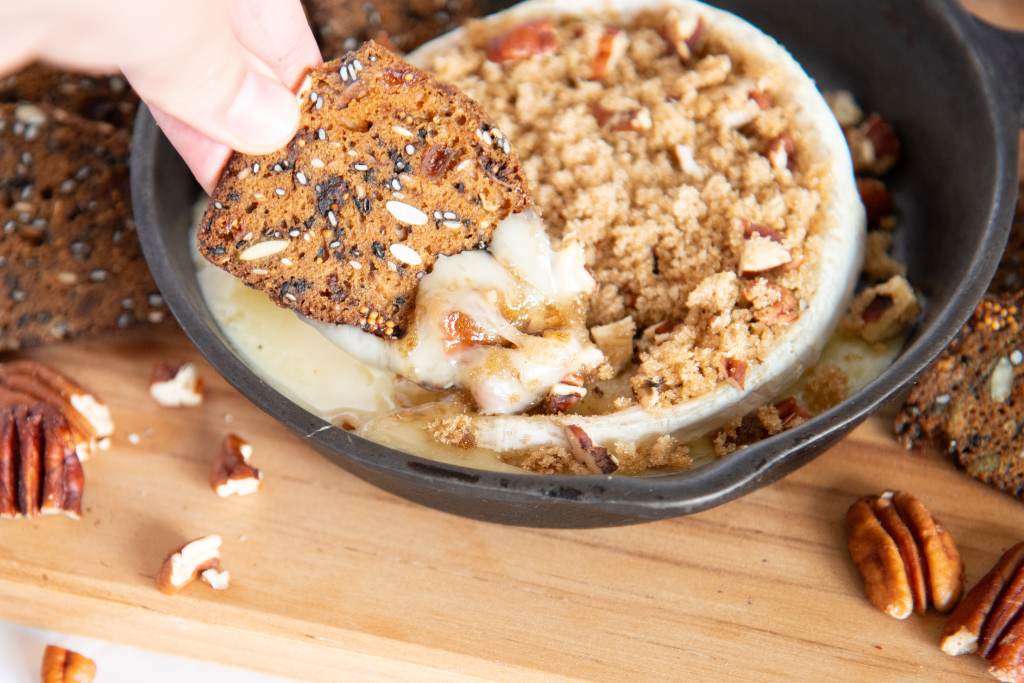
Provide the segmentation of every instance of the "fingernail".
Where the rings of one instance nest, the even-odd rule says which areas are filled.
[[[284,147],[298,129],[299,109],[295,96],[280,83],[265,76],[249,71],[245,77],[226,115],[226,121],[235,140],[232,146],[239,151],[255,154],[268,153]]]

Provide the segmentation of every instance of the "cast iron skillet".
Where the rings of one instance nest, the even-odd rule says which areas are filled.
[[[899,253],[909,265],[909,278],[928,298],[927,312],[900,357],[879,378],[834,409],[799,426],[694,471],[652,478],[543,476],[489,472],[437,463],[387,448],[334,427],[297,406],[263,381],[241,361],[217,326],[200,293],[186,238],[197,187],[145,108],[137,119],[131,159],[132,193],[136,221],[147,261],[172,311],[198,349],[243,394],[337,464],[380,487],[420,503],[462,515],[502,523],[551,527],[587,527],[625,524],[697,512],[728,501],[782,477],[823,452],[879,406],[909,384],[947,344],[971,312],[993,274],[1007,236],[1016,192],[1017,134],[1024,117],[1024,34],[1007,33],[974,19],[952,0],[719,0],[716,4],[759,26],[786,46],[824,88],[847,87],[867,106],[894,121],[907,153],[892,181],[902,216]]]

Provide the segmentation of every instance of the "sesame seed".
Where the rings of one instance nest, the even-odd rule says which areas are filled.
[[[317,136],[319,140],[326,140],[327,138],[326,130],[323,128],[319,128],[317,131]]]
[[[252,165],[252,171],[255,175],[255,173],[259,173],[261,167],[259,162],[254,162]]]
[[[134,309],[134,300],[130,298],[123,298],[120,303],[122,308],[127,309]]]
[[[298,228],[294,228],[290,230],[289,229],[288,235],[291,237],[298,237],[301,233],[301,232]]]
[[[327,214],[328,220],[332,227],[336,227],[338,224],[338,220],[336,215],[333,210],[329,210]]]
[[[365,171],[369,170],[369,166],[363,163],[357,163],[353,165],[353,169],[357,171]]]
[[[456,213],[449,211],[443,213],[443,218],[447,220],[457,220],[458,217]]]
[[[343,82],[347,82],[348,78],[349,78],[345,64],[339,69],[339,76]]]
[[[313,167],[319,169],[325,167],[325,163],[321,159],[317,158],[313,158],[310,162]]]
[[[403,244],[398,243],[390,245],[389,250],[394,257],[401,262],[413,266],[421,265],[423,262],[422,257],[413,249]]]
[[[285,266],[292,266],[293,264],[292,260],[286,257],[282,257],[280,260],[280,263]]]
[[[405,152],[410,155],[414,154],[416,150],[415,146],[411,144],[407,144],[405,147]]]
[[[356,59],[352,61],[352,66],[358,71],[362,70],[364,68],[362,63],[357,59]]]
[[[396,177],[390,181],[391,188],[396,191],[401,191],[402,187],[401,182]]]
[[[147,301],[150,306],[163,306],[164,303],[163,298],[160,294],[156,293],[152,293],[147,296]]]
[[[320,98],[318,98],[315,105],[315,109],[320,110],[323,106],[324,100],[321,96]]]
[[[336,240],[329,243],[328,247],[332,249],[337,249],[341,247],[341,242]]]
[[[213,204],[214,208],[220,210],[224,208],[224,206],[222,202],[218,201],[214,201]]]
[[[441,224],[445,227],[453,229],[458,229],[463,227],[462,223],[455,221],[445,221]]]
[[[295,174],[295,178],[300,185],[305,185],[309,182],[306,176],[302,171],[297,171]]]
[[[292,302],[296,302],[297,300],[296,296],[290,292],[288,292],[284,294],[284,298]]]
[[[319,97],[317,93],[314,91],[312,92],[311,92],[309,97],[311,102],[316,103]]]
[[[416,135],[409,130],[401,126],[393,125],[392,130],[397,134],[405,137],[414,138]]]
[[[283,172],[284,168],[281,163],[275,163],[273,167],[272,168],[273,171],[278,173]]]
[[[69,194],[74,191],[76,186],[76,182],[72,179],[65,179],[61,184],[59,188],[60,192],[64,194]]]
[[[281,188],[280,187],[275,189],[275,194],[282,197],[286,195],[286,190],[283,188]]]
[[[489,147],[493,145],[493,141],[492,137],[488,133],[481,129],[476,130],[476,136],[486,145]]]
[[[89,273],[89,277],[90,281],[95,282],[103,282],[107,280],[109,275],[108,271],[101,269],[94,269]]]
[[[501,142],[501,146],[502,150],[505,154],[511,154],[511,147],[509,142],[507,138],[503,138]]]
[[[362,266],[358,261],[352,260],[353,261],[349,261],[349,264],[353,269],[358,270],[362,268]]]

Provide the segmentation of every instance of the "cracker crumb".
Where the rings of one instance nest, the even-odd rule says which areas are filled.
[[[603,326],[628,318],[645,334],[638,342],[639,364],[631,383],[636,397],[644,407],[662,407],[703,395],[726,380],[725,359],[753,363],[763,359],[783,328],[799,318],[799,301],[812,297],[823,205],[831,186],[827,165],[806,152],[811,144],[797,125],[797,107],[785,97],[784,76],[769,64],[733,57],[727,39],[711,26],[702,49],[684,59],[666,46],[667,12],[647,12],[626,21],[606,16],[553,18],[558,50],[528,59],[499,63],[487,60],[484,45],[508,26],[468,25],[467,40],[436,55],[431,69],[485,105],[503,132],[516,143],[536,203],[554,237],[581,242],[597,285],[589,300],[588,326]],[[749,279],[739,277],[740,259],[752,225],[755,237],[786,249],[791,262],[758,274],[757,307],[742,295]],[[597,82],[592,79],[594,46],[610,28],[619,29],[625,49]],[[781,167],[767,158],[783,137],[792,150]],[[786,312],[772,311],[786,295]]]

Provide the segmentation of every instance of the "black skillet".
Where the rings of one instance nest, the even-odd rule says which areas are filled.
[[[901,135],[907,155],[892,180],[902,217],[898,250],[909,266],[909,278],[928,298],[927,312],[896,362],[872,383],[835,408],[797,427],[694,471],[652,478],[541,476],[489,472],[440,464],[375,444],[330,425],[298,407],[260,379],[239,358],[217,326],[200,293],[187,242],[188,227],[198,188],[145,109],[138,116],[132,150],[132,192],[136,220],[147,260],[171,310],[200,351],[239,391],[341,467],[397,495],[457,514],[503,523],[552,527],[585,527],[624,524],[693,513],[727,502],[790,473],[827,449],[880,405],[904,389],[947,344],[971,312],[993,274],[1006,239],[1016,192],[1018,129],[1024,118],[1024,34],[1003,31],[978,21],[951,0],[723,0],[714,4],[740,15],[780,40],[825,88],[849,88],[868,108],[885,113]]]

